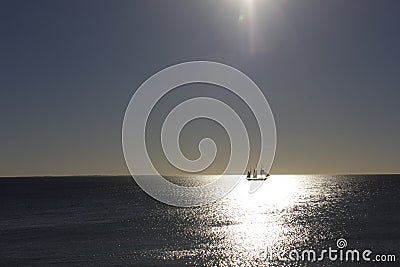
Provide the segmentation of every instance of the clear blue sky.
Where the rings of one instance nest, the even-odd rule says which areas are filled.
[[[253,1],[254,9],[250,12],[245,1],[228,0],[222,1],[13,1],[1,1],[0,12],[0,176],[19,175],[106,174],[127,174],[121,147],[121,130],[124,111],[136,88],[151,75],[165,67],[181,62],[195,60],[211,60],[228,64],[243,71],[257,83],[267,97],[275,116],[278,136],[277,154],[272,171],[276,173],[389,173],[400,172],[400,26],[400,1],[322,1],[314,0],[284,1]]]

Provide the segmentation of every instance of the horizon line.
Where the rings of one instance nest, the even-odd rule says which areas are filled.
[[[53,175],[18,175],[4,176],[0,176],[0,179],[5,178],[54,178],[61,177],[59,178],[66,177],[132,177],[132,174],[59,174]],[[394,173],[390,172],[384,173],[376,172],[360,173],[362,172],[347,173],[343,173],[340,172],[336,173],[283,173],[269,174],[272,176],[276,175],[283,176],[294,176],[299,175],[297,176],[308,175],[400,175],[400,173]],[[221,174],[196,174],[192,176],[215,176]],[[189,176],[191,175],[162,174],[160,175],[165,176]],[[152,175],[146,174],[142,174],[138,176],[150,176]],[[227,174],[230,175],[236,175],[234,174]],[[246,175],[244,174],[238,174],[241,175]]]

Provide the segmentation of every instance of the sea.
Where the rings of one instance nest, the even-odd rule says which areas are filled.
[[[120,176],[0,178],[0,266],[398,266],[400,262],[400,175],[271,175],[254,194],[249,193],[249,181],[243,179],[234,190],[220,200],[199,207],[183,208],[166,205],[147,195],[131,177]],[[182,177],[181,183],[193,178]]]

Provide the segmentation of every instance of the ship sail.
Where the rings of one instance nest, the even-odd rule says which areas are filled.
[[[251,172],[250,169],[247,173],[247,180],[265,180],[270,176],[268,172],[267,174],[264,169],[261,168],[260,171],[260,176],[257,175],[257,169],[255,169],[253,170],[253,174],[251,177]]]

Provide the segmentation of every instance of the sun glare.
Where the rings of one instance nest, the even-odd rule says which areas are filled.
[[[256,257],[259,253],[267,248],[273,248],[279,241],[285,237],[285,233],[290,230],[282,217],[291,207],[296,204],[297,198],[302,189],[301,185],[296,176],[273,175],[261,183],[265,183],[254,193],[249,195],[250,182],[245,179],[227,196],[228,206],[227,211],[235,223],[227,226],[225,230],[228,234],[225,241],[228,246],[241,255],[249,258]]]

